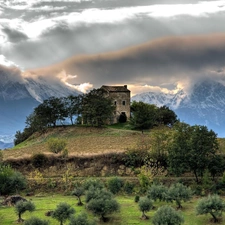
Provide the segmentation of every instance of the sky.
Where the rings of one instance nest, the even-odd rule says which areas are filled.
[[[13,70],[17,67],[17,73],[13,72],[12,78],[32,76],[47,76],[51,79],[57,80],[84,92],[102,85],[122,85],[127,84],[133,95],[144,92],[151,91],[175,92],[181,88],[190,93],[195,83],[207,78],[213,79],[225,84],[225,0],[206,1],[190,0],[77,0],[0,0],[0,66]]]

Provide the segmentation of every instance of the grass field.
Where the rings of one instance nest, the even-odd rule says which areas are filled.
[[[100,222],[98,218],[94,218],[92,214],[85,209],[85,205],[79,207],[76,205],[77,201],[75,197],[58,195],[47,196],[32,196],[27,199],[31,198],[36,207],[36,209],[33,213],[27,212],[21,216],[25,220],[33,216],[35,216],[50,221],[50,225],[56,225],[60,223],[50,217],[45,217],[45,212],[50,210],[54,210],[57,204],[61,202],[66,202],[74,207],[76,212],[75,215],[81,212],[87,212],[90,219],[95,219],[99,225],[105,224],[116,225],[133,225],[137,224],[144,225],[152,225],[151,219],[159,206],[167,203],[158,202],[154,203],[155,209],[147,213],[146,214],[151,218],[145,221],[140,219],[141,213],[138,208],[138,204],[134,202],[134,196],[118,196],[116,197],[121,207],[120,211],[109,216],[109,221],[106,223]],[[197,216],[195,212],[195,207],[197,203],[198,199],[194,198],[189,202],[183,203],[183,208],[181,212],[185,220],[184,225],[212,225],[211,218],[209,215],[205,215]],[[11,225],[16,224],[17,217],[13,207],[6,207],[0,206],[0,224],[5,225]],[[220,225],[225,225],[225,214],[224,217],[220,223]],[[175,204],[169,204],[175,208]]]

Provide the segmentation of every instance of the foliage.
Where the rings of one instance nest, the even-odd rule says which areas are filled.
[[[153,217],[152,220],[153,225],[180,225],[185,222],[181,214],[171,207],[166,205],[161,207],[156,211],[156,212]]]
[[[107,92],[104,90],[100,88],[101,89],[94,89],[89,92],[83,96],[82,101],[82,116],[83,122],[84,124],[88,124],[93,126],[97,126],[99,127],[103,125],[108,123],[112,118],[114,110],[115,110],[115,106],[113,103],[111,98],[107,97]]]
[[[177,175],[180,175],[185,172],[190,171],[194,173],[197,182],[199,182],[199,177],[202,177],[205,170],[209,168],[210,162],[215,156],[218,152],[218,143],[216,134],[212,130],[208,131],[207,127],[198,125],[193,126],[183,123],[176,123],[174,129],[173,138],[169,145],[169,151],[168,159],[169,163],[170,171]]]
[[[143,102],[139,102],[133,101],[131,105],[131,110],[132,116],[130,120],[131,125],[133,125],[135,129],[145,129],[152,128],[156,122],[156,112],[157,108],[155,105],[151,105]]]
[[[100,180],[92,178],[88,178],[87,181],[86,179],[83,185],[84,189],[87,190],[91,187],[93,187],[95,189],[100,189],[104,188],[104,183]]]
[[[75,211],[69,204],[63,202],[59,203],[54,211],[53,210],[52,217],[60,222],[60,225],[63,225],[64,222],[69,219],[71,215],[75,213]]]
[[[78,199],[78,203],[76,204],[80,206],[83,205],[82,201],[81,200],[81,196],[84,195],[85,191],[85,189],[80,185],[76,185],[74,189],[71,194],[77,197]]]
[[[125,181],[123,188],[124,192],[127,194],[132,194],[134,190],[135,184],[128,181]]]
[[[149,167],[145,166],[142,166],[140,169],[140,173],[138,175],[139,182],[140,184],[141,192],[145,193],[147,191],[153,180],[153,176]]]
[[[83,213],[82,213],[77,216],[76,217],[72,216],[70,219],[69,225],[94,225],[96,224],[95,221],[92,221],[88,220],[87,214]]]
[[[145,213],[149,211],[153,208],[153,205],[152,200],[151,200],[147,197],[144,197],[140,198],[138,205],[139,205],[139,208],[142,213],[142,219],[146,219],[148,218]]]
[[[107,183],[108,189],[114,194],[116,194],[122,189],[123,185],[123,180],[121,178],[117,177],[112,177],[114,178],[109,179]]]
[[[140,196],[136,195],[134,200],[136,203],[139,202],[140,198]]]
[[[0,163],[2,163],[3,159],[2,149],[1,151],[0,149]]]
[[[25,188],[26,184],[26,180],[24,176],[19,172],[15,171],[8,165],[0,164],[0,193],[3,195],[14,193]]]
[[[54,153],[56,154],[62,152],[65,148],[67,143],[66,142],[64,139],[54,138],[50,138],[47,143],[48,145],[49,150]]]
[[[159,124],[163,124],[165,125],[172,126],[177,120],[177,116],[174,111],[170,110],[169,107],[164,105],[164,106],[159,107],[157,111],[157,119],[156,119]]]
[[[114,212],[118,211],[120,207],[119,206],[118,202],[114,199],[111,193],[105,190],[101,190],[99,188],[96,192],[88,202],[87,207],[88,210],[92,211],[94,215],[100,216],[103,221],[107,220],[106,219],[106,216]]]
[[[17,202],[15,206],[15,211],[18,216],[18,222],[23,222],[22,215],[24,213],[27,211],[31,212],[35,210],[35,206],[32,202],[28,201],[25,201],[21,200]]]
[[[167,191],[168,188],[165,186],[161,184],[157,184],[153,183],[148,190],[147,193],[148,198],[153,200],[155,201],[159,200],[160,201],[164,201],[166,199]]]
[[[177,184],[172,184],[169,189],[167,193],[167,201],[175,201],[179,209],[182,208],[181,201],[187,201],[191,199],[192,198],[192,194],[191,189],[180,183],[175,183]]]
[[[199,200],[198,205],[197,203],[196,209],[197,215],[207,214],[209,213],[213,218],[214,222],[218,222],[218,218],[223,215],[222,214],[225,210],[225,204],[223,200],[217,195],[210,195],[207,197],[205,197]]]
[[[36,168],[40,168],[47,164],[48,159],[45,154],[41,153],[36,153],[38,154],[34,154],[31,158],[32,165]]]
[[[40,219],[36,217],[31,217],[31,218],[25,221],[24,224],[25,225],[49,225],[49,222],[45,220]]]

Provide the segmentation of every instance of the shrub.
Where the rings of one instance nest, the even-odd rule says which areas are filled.
[[[34,154],[31,159],[32,164],[35,168],[39,168],[45,166],[48,160],[48,158],[42,153],[36,153],[38,154]]]
[[[167,224],[172,225],[180,225],[185,222],[181,214],[171,207],[166,205],[161,207],[156,211],[156,212],[153,217],[152,220],[153,225],[163,225]]]
[[[78,199],[78,203],[76,204],[80,206],[83,205],[82,201],[81,200],[81,196],[84,195],[85,190],[84,189],[81,185],[79,188],[77,185],[72,192],[71,194],[77,197]]]
[[[13,170],[10,166],[2,164],[0,164],[0,192],[2,195],[6,195],[14,193],[25,188],[26,186],[26,180],[24,176],[20,173],[16,171]]]
[[[139,202],[140,198],[140,196],[136,195],[134,200],[136,203]]]
[[[25,201],[21,200],[17,202],[15,206],[15,211],[18,216],[18,222],[23,222],[22,215],[24,213],[27,211],[31,212],[35,210],[35,206],[32,202],[28,201]]]
[[[126,194],[132,194],[135,186],[135,184],[128,181],[126,181],[124,185],[123,189]]]
[[[217,195],[208,195],[210,196],[200,199],[196,207],[197,216],[198,215],[207,214],[209,213],[213,218],[214,222],[219,222],[218,217],[220,217],[225,210],[225,204],[223,200]]]
[[[56,209],[53,211],[52,216],[52,217],[60,222],[60,225],[63,225],[64,222],[69,219],[71,215],[75,213],[75,211],[69,204],[65,203],[64,204],[63,202],[58,204]]]
[[[57,154],[64,150],[66,146],[66,141],[63,139],[54,138],[50,138],[47,143],[48,145],[49,150],[54,153]]]
[[[87,190],[91,187],[94,187],[96,189],[100,189],[104,188],[104,185],[102,181],[100,180],[95,179],[91,178],[90,178],[86,180],[83,185],[84,189]]]
[[[97,224],[93,221],[88,220],[87,214],[82,213],[82,214],[77,215],[79,216],[74,217],[73,215],[70,219],[69,225],[93,225]]]
[[[161,201],[165,200],[167,191],[167,189],[164,185],[160,184],[156,185],[158,184],[152,184],[148,191],[147,192],[148,199],[149,198],[153,200],[156,201],[158,200]]]
[[[114,177],[114,178],[109,179],[107,183],[108,185],[108,189],[114,194],[116,194],[122,189],[123,185],[123,181],[122,179],[118,177]]]
[[[24,224],[25,225],[49,225],[49,222],[45,220],[41,220],[41,219],[35,217],[31,217],[31,218],[25,221]]]

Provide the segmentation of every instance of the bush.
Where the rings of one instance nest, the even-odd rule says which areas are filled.
[[[165,200],[167,191],[167,189],[164,185],[160,184],[156,185],[158,184],[152,184],[148,191],[147,192],[148,199],[149,198],[153,200],[156,201],[158,200],[161,201]]]
[[[77,205],[79,206],[83,205],[82,201],[81,200],[81,196],[84,195],[85,190],[84,189],[82,186],[77,187],[79,186],[75,187],[71,194],[77,197],[78,198],[78,202]]]
[[[42,153],[36,153],[38,154],[34,154],[31,159],[32,164],[35,168],[39,168],[45,166],[48,160],[48,158]]]
[[[48,145],[49,150],[54,153],[57,154],[61,152],[65,149],[66,145],[66,141],[63,139],[54,138],[50,138],[47,143]]]
[[[108,185],[108,189],[114,194],[116,194],[122,189],[123,185],[123,181],[122,179],[118,177],[114,177],[114,178],[109,179],[107,183]]]
[[[140,196],[136,195],[134,200],[136,203],[139,202],[140,198]]]
[[[49,225],[49,222],[45,220],[41,220],[41,219],[35,217],[31,217],[31,218],[25,221],[24,224],[25,225]]]
[[[104,188],[104,185],[102,181],[100,180],[95,179],[91,178],[90,178],[86,180],[83,185],[84,189],[87,190],[91,187],[94,187],[96,189],[100,189]]]
[[[135,186],[135,184],[128,181],[126,181],[124,185],[123,189],[126,194],[132,194]]]
[[[89,221],[87,215],[88,214],[81,213],[83,214],[79,214],[78,216],[74,217],[73,215],[70,219],[69,225],[93,225],[97,224],[93,221]]]
[[[172,225],[180,225],[185,222],[181,214],[171,207],[166,205],[161,207],[156,211],[156,212],[153,217],[152,220],[153,225],[163,225],[167,224]]]
[[[0,192],[2,195],[6,195],[14,193],[25,188],[26,186],[26,180],[24,176],[20,173],[16,171],[13,170],[10,166],[6,165],[0,164]]]

